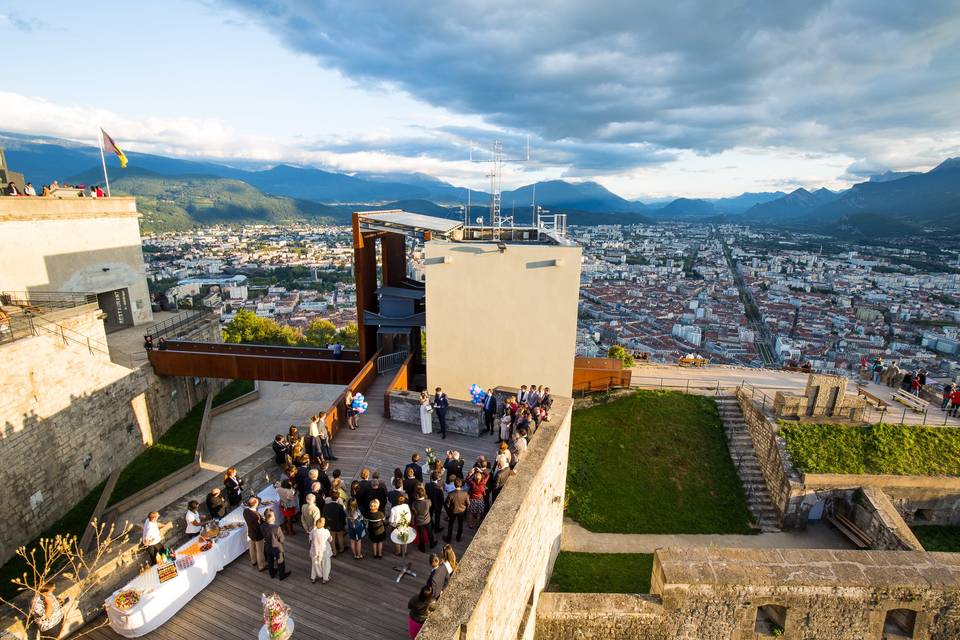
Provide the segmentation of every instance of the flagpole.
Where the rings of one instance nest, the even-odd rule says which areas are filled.
[[[110,188],[106,165],[105,162],[102,134],[102,130],[97,133],[98,140],[101,159],[105,183],[107,197],[110,197]]]

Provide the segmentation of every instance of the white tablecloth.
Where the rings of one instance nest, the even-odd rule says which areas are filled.
[[[141,636],[155,630],[168,620],[211,582],[219,571],[248,550],[248,543],[245,522],[242,515],[243,507],[239,507],[219,521],[223,524],[238,522],[245,525],[229,532],[228,536],[218,539],[211,550],[194,555],[194,565],[179,571],[177,577],[160,584],[156,566],[137,577],[106,599],[105,607],[111,628],[120,635],[130,638]],[[142,592],[140,601],[129,610],[119,610],[113,604],[114,597],[122,590],[137,589]],[[261,508],[261,512],[267,508],[274,508],[279,513],[279,497],[274,487],[270,486],[259,493],[260,499],[273,501],[273,506]],[[187,547],[196,541],[192,538],[182,545],[177,551]]]

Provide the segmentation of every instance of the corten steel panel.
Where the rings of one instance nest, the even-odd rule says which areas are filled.
[[[382,269],[384,286],[399,286],[406,280],[406,236],[394,233],[389,233],[381,236],[381,249]]]
[[[376,327],[368,327],[363,323],[364,310],[377,311],[375,290],[378,288],[377,277],[376,252],[375,239],[379,234],[360,232],[358,213],[353,213],[354,268],[354,273],[356,288],[359,351],[361,360],[365,362],[369,359],[376,347]]]
[[[187,351],[192,352],[237,355],[259,355],[271,357],[282,357],[320,359],[333,359],[330,349],[306,347],[292,347],[268,345],[257,345],[230,343],[214,343],[174,340],[166,341],[166,351]],[[343,350],[340,360],[359,362],[359,352],[355,350]]]
[[[190,376],[235,379],[332,384],[348,384],[361,369],[361,362],[354,360],[338,360],[283,356],[252,355],[224,353],[203,353],[194,351],[156,350],[149,351],[149,359],[156,373],[162,375]]]

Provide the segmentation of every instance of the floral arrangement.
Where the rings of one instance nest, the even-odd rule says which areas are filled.
[[[290,610],[283,602],[278,595],[275,593],[269,596],[262,594],[261,599],[263,606],[263,622],[269,633],[269,637],[273,640],[279,640],[286,637],[287,631],[287,626]]]
[[[410,528],[409,517],[405,511],[400,517],[395,528],[397,540],[398,540],[399,544],[406,544],[410,542],[411,529]]]
[[[140,600],[141,595],[139,591],[135,589],[128,589],[123,591],[122,591],[115,596],[113,603],[116,608],[120,610],[126,610],[131,608],[137,604]]]
[[[432,468],[437,459],[436,455],[433,449],[428,446],[425,450],[425,454],[428,466]]]

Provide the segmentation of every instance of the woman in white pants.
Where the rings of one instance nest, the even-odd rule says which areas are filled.
[[[315,528],[309,533],[310,543],[311,569],[311,582],[315,584],[318,576],[323,584],[328,583],[331,566],[331,560],[333,553],[331,532],[325,527],[325,519],[321,517],[317,519]]]

